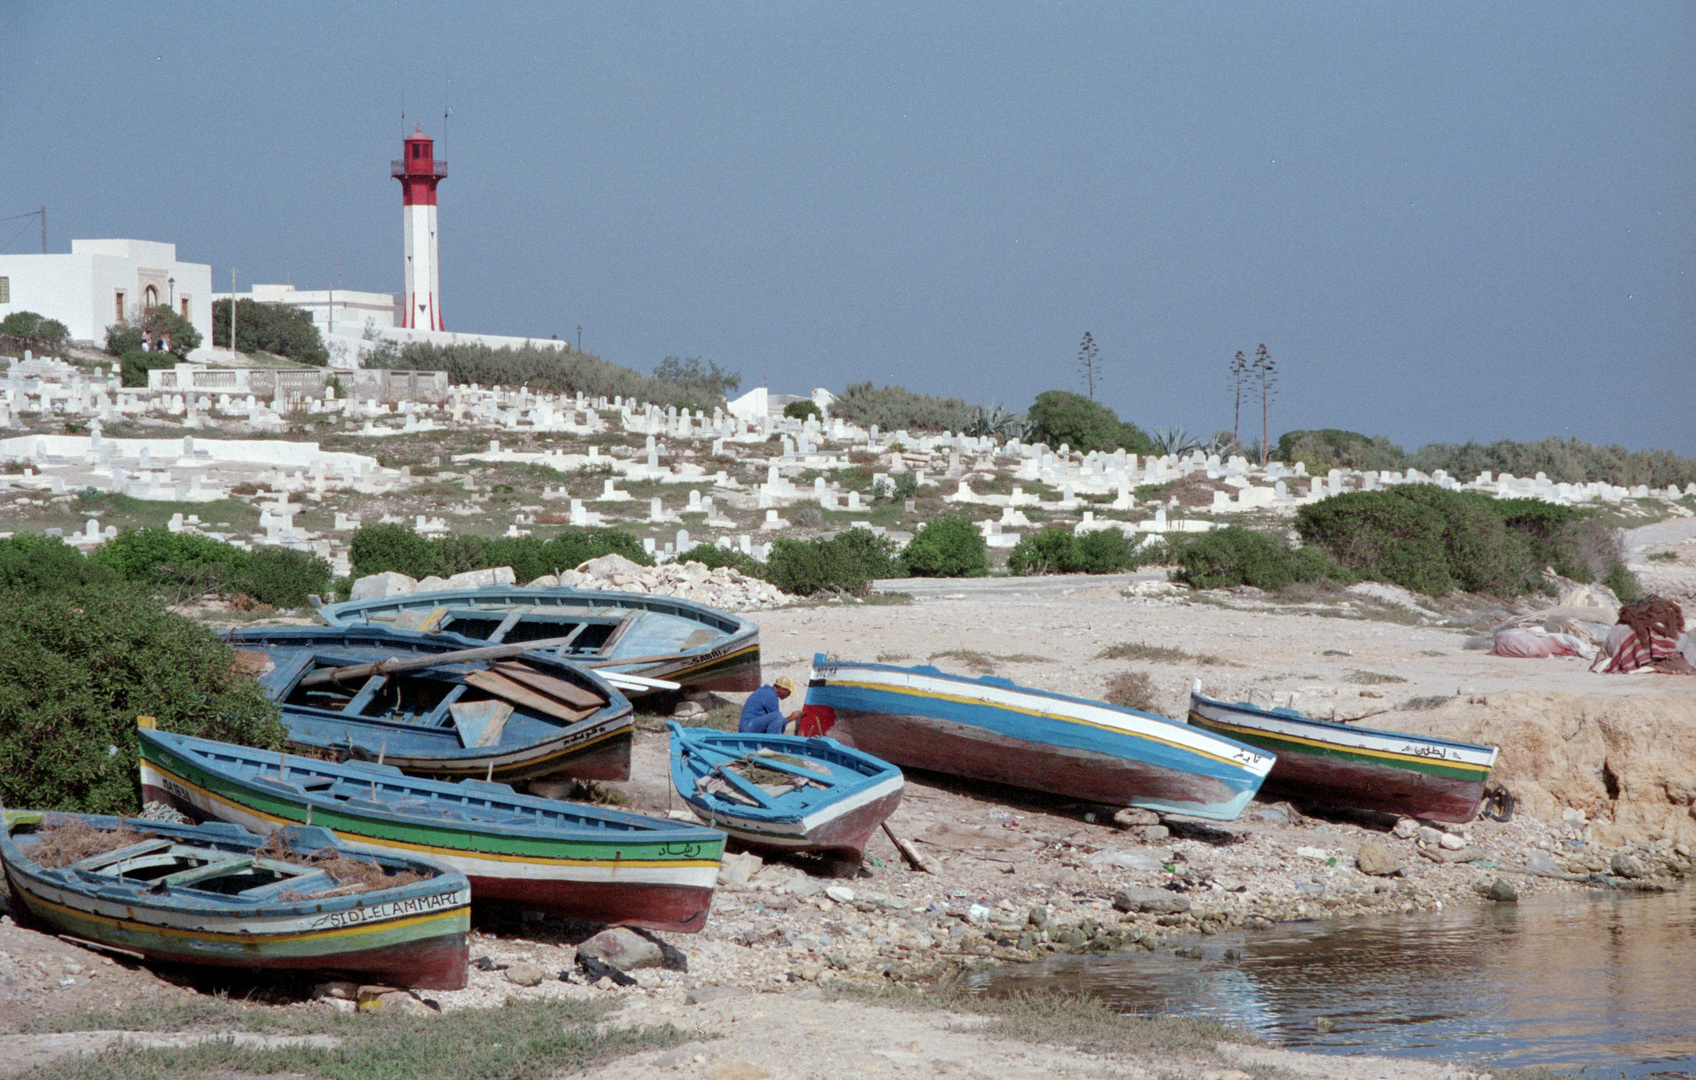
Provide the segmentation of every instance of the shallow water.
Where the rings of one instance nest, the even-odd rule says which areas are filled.
[[[1282,924],[1269,931],[1228,933],[1202,939],[1204,960],[1180,959],[1168,951],[1089,958],[1059,958],[1039,964],[1008,966],[976,975],[967,985],[987,994],[1048,988],[1095,994],[1122,1012],[1206,1015],[1256,1031],[1281,1045],[1314,1051],[1424,1057],[1485,1065],[1558,1067],[1597,1076],[1696,1076],[1696,889],[1666,894],[1581,893],[1529,898],[1516,905],[1465,905],[1425,915]],[[1334,1026],[1322,1033],[1315,1024],[1322,1017]],[[1240,950],[1240,959],[1226,959],[1226,949]]]

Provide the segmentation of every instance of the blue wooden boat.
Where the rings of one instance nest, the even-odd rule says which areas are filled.
[[[900,770],[889,763],[828,738],[727,732],[668,723],[672,782],[678,795],[701,820],[724,831],[745,846],[770,850],[830,853],[860,858],[871,835],[899,805],[905,781]]]
[[[300,823],[328,828],[345,843],[428,858],[458,870],[469,879],[475,900],[575,918],[668,930],[695,931],[705,924],[726,838],[719,830],[601,807],[519,794],[507,785],[471,780],[449,783],[405,776],[389,765],[338,763],[259,750],[139,727],[140,767],[143,798],[165,802],[197,819],[218,818],[262,833]]]
[[[375,627],[290,627],[236,630],[227,636],[241,664],[253,673],[281,708],[291,746],[303,751],[392,764],[408,774],[448,780],[475,778],[508,783],[562,778],[628,780],[634,715],[628,699],[594,674],[557,657],[530,652],[504,658],[456,659],[454,654],[489,644],[446,634],[408,634]]]
[[[1232,821],[1253,797],[1274,763],[1274,755],[1173,720],[1114,705],[1017,686],[1006,678],[954,676],[929,666],[907,667],[834,661],[819,653],[815,658],[805,699],[808,709],[823,717],[833,738],[901,766],[1023,787],[1110,805],[1134,807]]]
[[[653,689],[746,692],[761,686],[759,632],[756,624],[732,614],[675,597],[631,592],[514,586],[432,591],[326,605],[317,614],[332,627],[375,626],[429,633],[450,633],[495,643],[567,639],[549,650],[563,658],[635,681],[620,688],[636,696]],[[644,680],[658,680],[656,686],[644,686]]]
[[[0,833],[0,855],[18,913],[72,937],[155,960],[208,966],[321,971],[394,985],[439,989],[463,989],[466,980],[471,889],[462,873],[418,858],[348,850],[323,828],[291,828],[268,838],[227,823],[192,825],[68,813],[6,810]]]

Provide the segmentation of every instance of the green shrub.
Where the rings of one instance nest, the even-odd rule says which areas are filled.
[[[689,408],[701,410],[717,407],[740,387],[741,373],[720,368],[715,362],[709,360],[703,368],[701,356],[687,358],[667,357],[656,366],[653,374],[656,379],[676,387],[681,391]]]
[[[1089,532],[1077,538],[1077,571],[1086,574],[1108,574],[1125,572],[1142,564],[1142,558],[1138,549],[1138,541],[1116,529],[1102,529]]]
[[[173,367],[180,361],[177,356],[168,352],[133,349],[123,353],[120,359],[120,373],[121,385],[127,387],[145,387],[148,382],[148,371]]]
[[[282,608],[299,608],[308,604],[310,595],[326,595],[332,582],[332,569],[327,561],[308,552],[276,547],[261,547],[250,553],[247,569],[235,586],[259,602]]]
[[[1310,581],[1325,577],[1347,582],[1351,575],[1331,562],[1323,552],[1311,547],[1294,550],[1280,537],[1253,531],[1237,526],[1200,534],[1173,544],[1173,556],[1179,568],[1173,578],[1193,588],[1206,589],[1247,585],[1269,590],[1282,588],[1299,581]]]
[[[1434,485],[1414,484],[1381,491],[1344,493],[1300,509],[1295,524],[1303,540],[1326,549],[1340,564],[1366,577],[1393,582],[1426,595],[1443,596],[1455,588],[1497,596],[1517,596],[1540,587],[1543,567],[1579,581],[1595,581],[1624,570],[1621,535],[1590,511],[1527,499],[1498,500],[1475,492],[1452,491]]]
[[[19,533],[0,541],[0,589],[24,591],[56,591],[86,585],[103,585],[119,579],[109,567],[90,560],[58,538],[29,533]]]
[[[0,348],[16,356],[26,349],[39,354],[61,354],[69,339],[69,328],[59,320],[44,317],[32,311],[22,310],[12,312],[0,321]]]
[[[721,547],[707,543],[700,543],[675,557],[678,563],[697,562],[711,569],[730,567],[749,577],[765,579],[765,568],[759,561],[735,548]]]
[[[510,566],[520,581],[572,568],[601,555],[617,554],[646,567],[654,562],[635,537],[611,528],[566,528],[552,538],[487,538],[459,532],[435,539],[422,537],[408,527],[396,524],[361,525],[350,541],[350,561],[356,578],[392,570],[417,578],[433,575],[445,576],[483,568]]]
[[[105,333],[105,350],[110,356],[121,357],[132,351],[143,351],[145,344],[145,335],[139,326],[128,323],[119,323],[108,326]]]
[[[885,433],[901,430],[916,431],[962,431],[972,418],[973,409],[960,399],[935,397],[912,392],[901,386],[876,387],[869,381],[848,385],[831,406],[833,415],[863,427],[877,426]]]
[[[865,529],[850,529],[828,540],[797,541],[782,537],[774,542],[761,576],[791,595],[807,596],[836,590],[860,597],[867,593],[873,580],[897,575],[892,542]]]
[[[789,403],[784,407],[782,415],[786,418],[804,421],[808,419],[822,420],[822,413],[816,403],[809,399],[800,399]]]
[[[158,601],[131,587],[109,585],[53,591],[0,591],[0,801],[8,806],[104,813],[132,813],[138,810],[136,716],[153,715],[169,730],[271,749],[281,746],[283,732],[274,706],[256,682],[233,672],[231,650],[209,630],[165,611]]]
[[[1519,477],[1531,477],[1542,471],[1551,481],[1569,483],[1603,482],[1628,487],[1643,484],[1659,488],[1696,482],[1696,459],[1683,458],[1664,450],[1629,451],[1620,445],[1601,446],[1552,437],[1533,442],[1500,441],[1486,445],[1470,442],[1463,444],[1429,443],[1405,460],[1404,464],[1428,473],[1442,468],[1459,481],[1469,481],[1484,470],[1496,474],[1507,472]]]
[[[1066,391],[1050,390],[1039,394],[1028,413],[1028,439],[1057,448],[1064,443],[1077,452],[1126,450],[1138,454],[1154,454],[1158,452],[1153,440],[1133,424],[1120,421],[1112,409],[1087,397]]]
[[[624,397],[664,406],[711,408],[716,402],[698,400],[698,388],[677,385],[616,365],[588,353],[529,344],[495,349],[479,344],[437,345],[412,341],[398,348],[381,347],[367,352],[362,361],[367,368],[445,371],[452,383],[513,387],[526,386],[533,391],[553,393],[581,393],[590,397]]]
[[[981,576],[988,573],[987,544],[975,524],[967,517],[952,515],[936,519],[920,527],[901,555],[902,564],[909,575],[924,577],[956,577]]]
[[[111,570],[122,580],[147,587],[174,590],[179,597],[211,591],[222,591],[241,581],[248,568],[250,558],[248,552],[218,540],[190,533],[174,533],[162,527],[124,529],[90,556],[92,561]]]
[[[297,363],[312,366],[325,366],[329,360],[329,353],[309,311],[286,304],[264,303],[244,298],[236,302],[236,330],[238,351],[248,353],[263,352],[285,357]],[[212,309],[213,343],[217,347],[229,348],[231,302],[228,298],[214,301]]]
[[[1074,572],[1072,568],[1077,562],[1077,542],[1070,529],[1051,525],[1023,538],[1009,551],[1007,569],[1011,574],[1023,576]]]
[[[1335,429],[1288,431],[1278,438],[1276,457],[1287,464],[1303,463],[1310,474],[1322,475],[1332,468],[1384,471],[1401,469],[1406,456],[1401,448],[1382,436],[1369,436],[1359,433]]]

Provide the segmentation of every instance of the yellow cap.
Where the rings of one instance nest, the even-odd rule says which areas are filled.
[[[793,693],[795,689],[793,680],[788,676],[780,676],[772,684],[774,688],[784,690]]]

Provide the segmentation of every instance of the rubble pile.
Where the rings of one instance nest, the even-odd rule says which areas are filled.
[[[530,587],[615,590],[676,597],[723,611],[746,611],[781,606],[794,599],[773,585],[729,567],[709,568],[699,562],[673,563],[647,568],[614,553],[585,562],[575,569],[541,576],[528,583]],[[515,584],[515,576],[510,566],[461,573],[446,579],[433,576],[418,580],[394,571],[361,577],[354,582],[350,595],[354,601],[445,589],[481,588]]]

